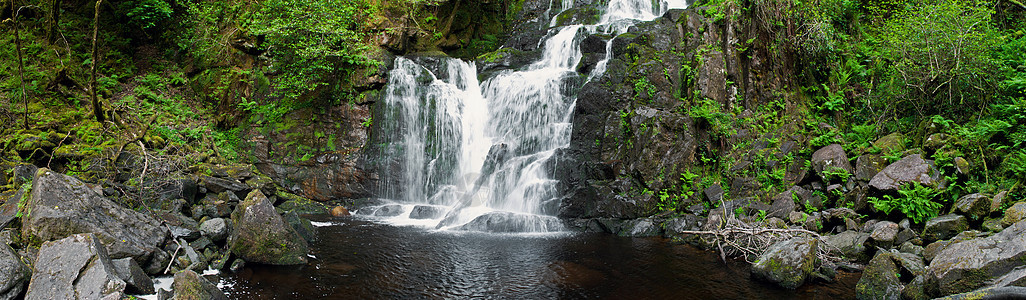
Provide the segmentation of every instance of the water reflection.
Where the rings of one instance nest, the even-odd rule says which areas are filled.
[[[250,266],[239,272],[220,274],[222,281],[231,285],[225,290],[232,298],[251,299],[397,299],[463,299],[467,298],[534,299],[852,299],[856,275],[842,274],[836,283],[810,285],[796,291],[790,291],[750,279],[747,265],[735,262],[725,264],[714,254],[681,245],[672,245],[659,238],[623,238],[601,234],[504,235],[467,232],[432,231],[415,227],[396,227],[352,219],[336,219],[335,226],[319,227],[319,241],[312,244],[314,258],[309,265],[298,267]],[[331,222],[330,217],[316,217],[321,222]]]

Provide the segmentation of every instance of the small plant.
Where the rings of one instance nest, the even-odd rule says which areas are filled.
[[[838,179],[842,182],[846,182],[851,175],[846,169],[834,167],[828,167],[823,170],[824,180],[827,181],[831,181],[834,179]]]
[[[940,193],[935,189],[916,183],[904,185],[898,190],[900,197],[894,197],[890,195],[886,195],[882,198],[870,197],[869,202],[878,210],[886,214],[889,214],[896,209],[916,223],[921,223],[931,218],[935,217],[939,214],[942,204],[932,200]]]

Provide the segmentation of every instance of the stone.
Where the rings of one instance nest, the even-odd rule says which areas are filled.
[[[185,270],[175,274],[172,286],[174,293],[173,299],[178,300],[226,300],[229,298],[212,283],[197,273],[191,270]]]
[[[817,255],[818,247],[818,240],[814,238],[798,237],[789,240],[776,243],[761,254],[752,268],[752,274],[757,278],[768,281],[789,289],[794,289],[803,284],[809,276],[817,269],[819,262]]]
[[[147,262],[152,254],[157,251],[166,239],[168,232],[158,221],[148,215],[125,208],[97,194],[77,179],[45,169],[39,169],[33,182],[30,200],[26,205],[27,216],[22,218],[22,236],[28,239],[36,239],[40,241],[49,241],[61,239],[70,235],[80,233],[93,233],[106,248],[106,252],[113,258],[131,257],[140,262]]]
[[[1005,228],[1003,227],[1001,219],[988,218],[981,224],[981,228],[985,231],[992,232],[999,232]]]
[[[865,269],[855,288],[856,294],[856,299],[891,299],[898,300],[904,287],[899,277],[900,271],[899,266],[895,260],[895,255],[889,252],[881,251],[871,260]]]
[[[791,213],[795,211],[796,206],[793,197],[793,192],[789,190],[781,193],[777,195],[772,198],[772,203],[768,212],[767,216],[781,218],[788,218]]]
[[[511,212],[492,212],[479,216],[469,222],[456,228],[457,230],[501,233],[516,232],[549,232],[562,230],[564,227],[561,221],[557,218],[549,216],[513,213]],[[617,227],[610,233],[619,233],[621,228]]]
[[[896,132],[880,138],[872,143],[873,146],[880,149],[882,153],[888,153],[901,152],[905,150],[905,145],[906,143],[904,135]]]
[[[992,287],[1000,287],[1011,286],[1026,287],[1026,265],[1015,267],[1012,271],[1011,271],[997,279],[993,281],[990,285]]]
[[[308,243],[292,226],[288,226],[269,201],[258,189],[249,193],[245,199],[232,214],[232,223],[235,228],[228,237],[229,251],[248,262],[275,265],[284,265],[307,264]]]
[[[940,240],[944,240],[952,237],[964,231],[969,229],[969,228],[966,218],[960,215],[949,214],[931,219],[926,222],[922,236],[926,242],[930,242]]]
[[[979,193],[975,193],[960,197],[955,203],[952,208],[952,213],[959,213],[969,217],[975,220],[990,214],[991,199],[986,195]]]
[[[194,180],[190,178],[179,178],[163,181],[162,184],[158,188],[157,194],[159,199],[164,200],[183,199],[190,205],[196,203],[196,195],[198,191],[198,186]]]
[[[987,300],[1022,299],[1026,299],[1026,287],[1013,286],[1009,287],[988,287],[973,291],[940,298],[936,298],[939,300],[976,300],[980,299]]]
[[[702,191],[708,201],[711,203],[720,203],[724,192],[722,188],[719,183],[714,183],[707,188]]]
[[[0,206],[0,229],[6,228],[10,224],[12,224],[14,220],[18,218],[19,206],[26,192],[26,188],[19,188],[17,191],[8,191],[0,195],[0,200],[5,201]],[[2,199],[6,197],[6,200]]]
[[[953,159],[953,162],[958,173],[964,175],[969,174],[970,170],[970,166],[968,161],[965,158],[961,157],[957,157]]]
[[[126,284],[119,276],[105,249],[96,234],[84,233],[69,236],[56,241],[50,241],[43,243],[38,252],[33,274],[27,291],[25,299],[29,300],[40,299],[118,299],[125,297]]]
[[[139,265],[137,262],[130,258],[124,258],[111,261],[120,278],[127,284],[126,288],[126,292],[133,294],[153,294],[155,293],[153,281]]]
[[[869,185],[877,190],[886,191],[897,191],[902,185],[915,182],[925,186],[934,186],[939,180],[940,173],[933,167],[933,161],[923,159],[920,154],[915,154],[906,157],[884,168],[870,180]]]
[[[912,281],[905,286],[901,293],[901,299],[906,300],[926,300],[930,299],[926,292],[925,276],[916,276]]]
[[[1002,191],[998,193],[993,197],[992,196],[990,210],[991,213],[1000,211],[1000,209],[1005,203],[1007,197],[1008,191]]]
[[[283,203],[277,206],[280,209],[286,211],[294,211],[298,214],[303,215],[324,214],[329,213],[329,209],[323,204],[309,199],[286,193],[279,193],[277,197],[286,199]]]
[[[949,135],[942,133],[935,133],[930,135],[924,140],[923,145],[924,149],[928,151],[932,152],[936,151],[946,145],[948,141]]]
[[[202,176],[201,179],[200,184],[209,191],[215,194],[220,194],[226,191],[230,191],[237,195],[243,195],[249,192],[253,188],[233,178],[221,178],[206,176]]]
[[[403,209],[401,205],[395,204],[389,204],[391,205],[386,205],[376,208],[373,213],[374,216],[383,217],[393,217],[398,216],[403,213]]]
[[[863,233],[853,230],[849,230],[838,234],[826,236],[822,239],[826,243],[825,249],[833,253],[838,253],[842,255],[846,258],[853,259],[859,261],[864,261],[868,259],[867,252],[867,245],[871,235],[867,233]]]
[[[663,236],[663,230],[657,221],[649,218],[637,219],[628,221],[623,224],[622,229],[617,235],[628,237],[646,237]]]
[[[209,237],[212,241],[217,242],[221,241],[227,238],[229,232],[228,225],[225,219],[219,218],[215,218],[202,222],[199,229],[203,236]]]
[[[412,219],[436,219],[440,218],[444,216],[446,212],[446,207],[426,205],[416,205],[412,210],[409,216]]]
[[[664,235],[675,242],[684,242],[694,237],[694,235],[684,234],[683,231],[693,231],[701,229],[701,224],[698,217],[693,214],[687,214],[668,220],[662,224],[664,231]]]
[[[899,248],[899,251],[903,253],[907,253],[922,256],[924,255],[924,248],[921,246],[916,245],[911,243],[912,242],[906,242],[902,244],[901,244]]]
[[[331,215],[335,217],[349,216],[351,214],[350,213],[345,207],[341,206],[337,206],[331,209]]]
[[[813,153],[811,161],[813,169],[819,176],[825,180],[841,180],[827,173],[844,172],[848,174],[853,174],[853,169],[842,146],[838,144],[831,144],[820,149]]]
[[[316,228],[312,225],[311,221],[305,218],[301,217],[294,211],[290,211],[283,214],[282,216],[286,223],[288,223],[299,235],[303,237],[306,241],[311,242],[315,241],[317,237]]]
[[[950,244],[938,253],[933,259],[927,269],[927,281],[938,289],[935,296],[946,295],[968,292],[984,286],[986,282],[994,280],[1010,272],[1017,267],[1022,266],[1026,256],[1026,222],[1018,222],[992,236],[965,240]]]
[[[26,164],[20,164],[14,167],[13,176],[13,182],[14,186],[20,186],[27,182],[29,182],[33,179],[39,168],[34,165],[25,163]],[[6,184],[6,182],[3,183]]]
[[[1009,226],[1025,219],[1026,219],[1026,202],[1018,202],[1013,205],[1006,210],[1002,219],[1001,220],[1001,225],[1005,227]]]
[[[897,235],[899,231],[899,227],[896,223],[888,221],[883,221],[875,224],[872,232],[870,236],[877,245],[882,247],[889,248],[894,242]]]
[[[14,299],[21,295],[24,290],[26,285],[29,281],[32,271],[26,266],[22,262],[19,255],[7,244],[0,244],[0,299],[5,300]]]
[[[887,160],[879,155],[867,154],[858,157],[856,160],[855,169],[855,179],[860,181],[867,182],[869,181],[887,165]]]

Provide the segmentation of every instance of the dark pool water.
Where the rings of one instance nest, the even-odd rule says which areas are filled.
[[[334,225],[318,228],[319,240],[311,244],[314,257],[308,265],[297,267],[250,266],[239,272],[221,274],[221,281],[231,286],[224,288],[231,298],[246,299],[456,299],[479,298],[516,299],[852,299],[858,275],[842,273],[834,283],[808,285],[793,291],[750,279],[749,267],[741,261],[722,262],[716,254],[684,245],[674,245],[661,238],[625,238],[602,234],[516,235],[440,232],[414,227],[395,227],[352,218],[335,218],[324,216],[311,218],[315,221]]]

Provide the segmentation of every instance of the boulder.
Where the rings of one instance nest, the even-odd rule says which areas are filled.
[[[249,193],[245,199],[232,214],[232,223],[235,228],[230,235],[228,241],[230,251],[247,262],[276,265],[307,264],[308,245],[305,239],[301,236],[278,215],[271,203],[258,189]]]
[[[34,180],[30,199],[25,209],[26,213],[22,220],[22,236],[28,239],[36,239],[40,241],[58,240],[73,234],[84,233],[93,233],[106,248],[106,252],[113,258],[131,257],[144,264],[157,251],[168,235],[168,231],[156,220],[147,215],[122,207],[92,191],[83,183],[73,177],[60,174],[47,169],[39,169]]]
[[[887,166],[887,160],[879,155],[869,154],[860,156],[856,159],[855,170],[855,179],[865,182],[869,181],[884,168]]]
[[[823,241],[827,244],[827,250],[840,254],[847,258],[862,261],[868,258],[866,251],[870,234],[866,233],[862,233],[854,230],[849,230],[838,234],[823,237]]]
[[[221,218],[215,218],[202,222],[199,229],[203,236],[209,237],[212,241],[217,242],[225,239],[228,235],[229,231],[227,222]]]
[[[922,236],[926,242],[948,239],[964,231],[969,229],[966,218],[960,215],[949,214],[931,219],[926,222]]]
[[[441,206],[421,205],[416,205],[412,210],[409,216],[412,219],[436,219],[440,218],[444,216],[446,212],[446,208]]]
[[[306,241],[311,242],[315,241],[317,237],[316,231],[316,227],[313,226],[310,220],[299,216],[296,212],[290,211],[283,214],[282,216],[286,223],[288,223],[299,235],[303,237]]]
[[[683,242],[695,236],[695,235],[684,234],[685,231],[691,231],[700,230],[701,224],[698,217],[693,214],[687,214],[671,219],[663,223],[664,232],[665,236],[676,242]]]
[[[1022,266],[1026,260],[1026,222],[1019,222],[992,236],[972,239],[950,244],[939,252],[933,259],[927,269],[927,282],[938,289],[934,296],[947,295],[968,292],[982,287],[988,282],[996,279]]]
[[[1018,202],[1010,207],[1006,210],[1002,219],[1001,220],[1001,224],[1006,227],[1019,222],[1026,219],[1026,202]]]
[[[132,258],[124,258],[111,261],[117,273],[120,277],[127,285],[126,292],[134,294],[151,294],[155,293],[153,281],[139,265]]]
[[[1010,272],[993,281],[991,284],[991,287],[1000,287],[1011,286],[1026,287],[1026,266],[1019,266],[1014,269]]]
[[[899,265],[894,254],[884,251],[880,251],[869,263],[863,272],[861,277],[857,283],[855,288],[856,294],[856,299],[862,300],[877,299],[892,299],[896,300],[901,299],[901,293],[904,287],[899,277],[900,273]]]
[[[905,150],[905,143],[906,145],[905,137],[900,133],[895,132],[881,138],[877,140],[872,143],[873,146],[880,149],[884,153],[901,152]]]
[[[233,178],[221,178],[206,176],[201,177],[201,185],[207,189],[210,193],[219,194],[228,191],[235,193],[237,195],[245,194],[253,188]]]
[[[339,217],[352,215],[350,213],[345,207],[341,206],[335,206],[335,207],[331,209],[331,215],[335,217]]]
[[[292,194],[284,193],[279,193],[276,195],[280,198],[284,198],[287,200],[278,206],[279,209],[286,211],[294,211],[297,213],[302,215],[307,214],[324,214],[329,212],[328,208],[325,205],[315,201]]]
[[[175,296],[171,299],[180,300],[226,300],[229,298],[212,283],[201,276],[197,273],[191,270],[187,270],[176,273],[174,277],[172,287]]]
[[[33,274],[27,292],[25,299],[31,300],[38,299],[122,299],[125,295],[126,283],[120,278],[105,249],[97,235],[89,233],[72,235],[56,241],[50,241],[43,243],[38,252]]]
[[[1020,299],[1026,299],[1026,287],[1013,286],[1011,287],[990,287],[964,293],[937,298],[939,300],[974,300],[978,299],[989,300]]]
[[[11,247],[4,243],[0,243],[0,300],[5,300],[14,299],[20,296],[31,276],[31,269],[24,265],[19,256]]]
[[[894,244],[897,235],[899,231],[899,227],[896,223],[888,221],[883,221],[875,224],[873,230],[870,235],[874,242],[879,246],[887,248]]]
[[[380,217],[393,217],[398,216],[403,213],[403,209],[401,205],[395,204],[389,204],[391,205],[386,205],[378,207],[373,210],[373,215]]]
[[[808,276],[818,267],[819,262],[817,254],[818,248],[818,239],[806,237],[798,237],[774,244],[763,253],[752,267],[753,276],[779,285],[785,288],[794,289],[803,284]]]
[[[978,219],[987,215],[990,213],[991,200],[990,197],[980,193],[975,193],[960,197],[955,203],[952,208],[952,213],[959,213],[968,216],[973,219]]]
[[[661,236],[663,233],[663,229],[659,226],[659,222],[655,221],[652,219],[647,218],[645,219],[638,219],[627,221],[622,225],[622,229],[617,235],[631,237],[646,237]]]
[[[896,191],[903,185],[909,183],[916,182],[923,185],[931,186],[938,182],[940,173],[933,167],[933,161],[923,159],[920,154],[915,154],[906,157],[884,168],[870,180],[869,185],[872,187],[882,191]]]
[[[846,172],[850,174],[854,173],[852,167],[842,146],[838,144],[831,144],[820,149],[813,153],[812,158],[812,165],[814,170],[821,178],[830,179],[831,175],[826,174],[832,172]]]
[[[789,190],[781,193],[773,197],[771,206],[767,216],[781,218],[781,219],[788,218],[791,212],[794,212],[796,207],[795,202],[793,195],[793,191]]]

